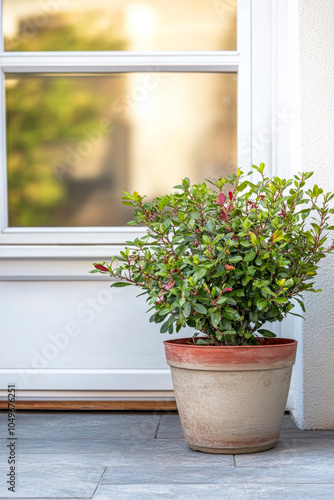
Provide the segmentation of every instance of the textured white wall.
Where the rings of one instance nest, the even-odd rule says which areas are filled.
[[[313,181],[330,191],[334,191],[334,27],[334,0],[323,0],[319,2],[307,0],[298,0],[298,12],[296,29],[299,33],[297,67],[299,91],[299,101],[300,117],[299,128],[295,135],[295,154],[292,158],[292,170],[314,171]],[[295,335],[299,342],[299,356],[295,376],[295,404],[294,417],[300,427],[306,429],[334,429],[334,254],[322,262],[316,282],[316,288],[321,288],[324,292],[317,294],[308,294],[306,300],[306,322],[295,324]]]

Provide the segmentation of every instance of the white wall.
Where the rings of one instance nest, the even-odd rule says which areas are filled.
[[[109,282],[91,279],[88,270],[86,280],[49,281],[51,280],[0,281],[1,311],[1,320],[0,331],[2,342],[0,353],[0,388],[5,389],[9,383],[15,384],[21,397],[26,390],[53,390],[142,391],[172,391],[172,384],[169,368],[166,364],[162,340],[168,340],[171,336],[159,334],[158,326],[148,321],[150,314],[145,315],[144,311],[148,309],[144,297],[136,298],[138,292],[134,288],[118,289],[110,289]]]
[[[293,91],[295,101],[299,103],[299,125],[294,129],[292,160],[292,170],[314,171],[313,181],[329,191],[334,191],[334,166],[333,162],[334,144],[333,137],[334,121],[334,0],[323,0],[319,2],[307,0],[296,0],[295,5],[296,11],[291,13],[295,20],[294,26],[297,51],[295,59],[295,81],[297,85]],[[324,292],[317,294],[307,294],[305,303],[307,312],[305,322],[295,321],[295,335],[299,342],[299,352],[295,372],[295,407],[293,414],[298,425],[304,429],[334,429],[334,325],[333,321],[334,303],[334,254],[323,261],[316,282],[316,288],[321,288]]]

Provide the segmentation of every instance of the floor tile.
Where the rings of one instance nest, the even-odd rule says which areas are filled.
[[[158,462],[165,464],[171,464],[175,463],[175,457],[184,464],[202,463],[229,464],[233,461],[232,455],[218,455],[193,452],[183,440],[160,439],[142,440],[137,440],[103,439],[99,440],[77,439],[73,440],[57,439],[27,439],[23,438],[17,440],[17,455],[32,454],[37,455],[75,454],[79,456],[82,454],[108,454],[109,458],[109,462],[115,465],[135,465],[139,463],[144,463],[149,464]],[[6,440],[0,440],[0,450],[5,450]]]
[[[309,465],[316,467],[327,463],[331,463],[334,469],[334,442],[326,439],[309,439],[305,438],[299,439],[296,438],[292,439],[281,440],[276,444],[274,448],[265,452],[253,454],[235,455],[236,462],[239,467],[246,466],[252,466],[256,467],[273,465],[278,466],[282,466],[290,464]]]
[[[34,498],[38,497],[51,498],[73,498],[80,497],[91,498],[104,472],[104,467],[94,465],[88,466],[74,465],[70,468],[66,463],[62,465],[46,464],[42,462],[37,462],[30,464],[21,464],[18,462],[16,470],[16,484],[15,493],[8,491],[8,486],[3,479],[0,483],[0,498],[2,499],[7,496],[11,498]],[[8,472],[8,468],[1,464],[0,471],[0,477],[4,478]]]
[[[139,466],[134,470],[127,467],[109,467],[106,472],[103,478],[102,485],[123,484],[201,484],[205,482],[209,484],[228,484],[232,485],[237,484],[281,484],[288,483],[292,484],[317,483],[325,484],[326,483],[334,484],[334,469],[333,464],[324,464],[320,467],[309,466],[301,467],[297,464],[293,466],[271,467],[262,467],[260,473],[256,467],[250,467],[232,468],[225,465],[220,467],[198,466],[185,466],[176,464],[167,468],[159,465],[152,465],[151,467]]]
[[[321,500],[328,499],[333,500],[334,484],[322,486],[320,491],[319,485],[284,485],[276,486],[246,484],[240,485],[210,485],[206,484],[196,485],[160,485],[144,484],[142,485],[101,485],[93,499],[96,500],[154,500],[158,499],[171,500],[192,500],[201,498],[211,500],[271,500],[275,499],[288,500]]]
[[[39,438],[43,439],[56,438],[63,438],[79,439],[83,438],[108,439],[112,438],[145,439],[150,438],[155,436],[157,427],[160,420],[160,412],[113,412],[104,413],[96,412],[75,412],[71,413],[67,412],[17,412],[16,417],[16,436],[23,438]],[[0,416],[0,437],[7,437],[7,415],[3,412]]]
[[[163,414],[159,425],[157,434],[156,438],[173,439],[184,439],[184,437],[180,419],[176,412],[169,414]]]

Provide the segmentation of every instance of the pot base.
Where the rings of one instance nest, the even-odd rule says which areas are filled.
[[[296,341],[290,339],[276,338],[269,341],[264,339],[260,345],[252,346],[199,346],[188,343],[188,339],[179,339],[164,342],[167,360],[171,368],[175,396],[185,439],[191,449],[205,453],[226,454],[245,454],[265,451],[273,447],[279,439],[281,425],[287,399],[292,369],[296,353]]]
[[[187,443],[192,450],[201,452],[205,453],[216,454],[225,454],[229,455],[242,454],[253,453],[265,451],[270,449],[274,447],[277,441],[276,441],[262,445],[255,445],[250,447],[230,448],[214,448],[197,446]]]

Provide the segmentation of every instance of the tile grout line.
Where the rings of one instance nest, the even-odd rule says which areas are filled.
[[[92,500],[95,495],[98,489],[108,468],[109,467],[105,467],[103,472],[99,480],[98,484],[97,484],[92,496],[91,498]]]
[[[159,417],[159,422],[158,420],[157,426],[154,437],[154,439],[157,439],[157,436],[161,422],[162,418],[162,412]]]

